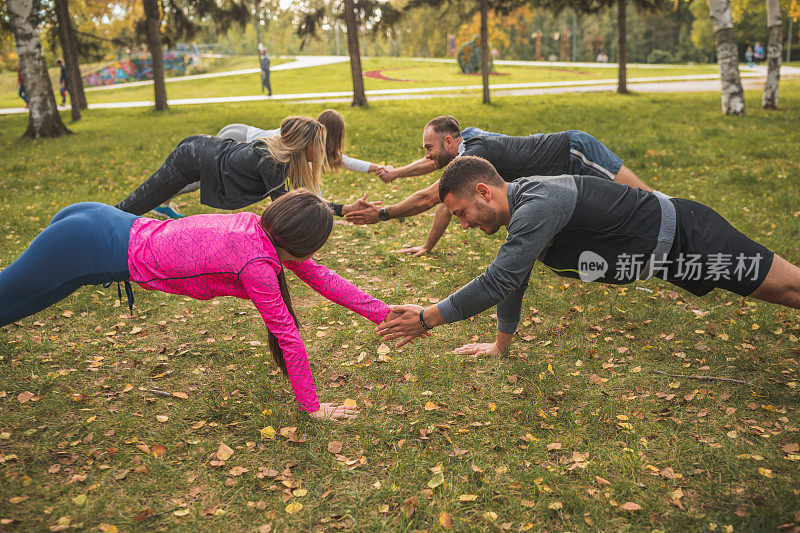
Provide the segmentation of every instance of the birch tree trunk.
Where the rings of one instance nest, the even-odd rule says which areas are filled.
[[[160,27],[160,13],[158,0],[142,0],[145,16],[145,22],[146,36],[152,60],[152,68],[154,84],[155,100],[155,110],[159,111],[168,109],[167,97],[166,93],[164,77],[163,51]]]
[[[618,87],[617,92],[621,94],[627,94],[627,53],[626,30],[626,0],[617,0],[618,14]]]
[[[488,0],[480,0],[480,15],[481,21],[480,36],[481,44],[481,68],[483,92],[483,104],[491,104],[490,96],[489,81],[489,69],[488,18]]]
[[[353,0],[344,0],[344,10],[343,17],[345,22],[347,37],[353,87],[353,100],[351,105],[360,107],[367,106],[367,101],[365,93],[362,73],[358,35],[359,30],[355,14],[355,8]]]
[[[58,33],[64,59],[67,77],[67,89],[70,95],[72,121],[76,121],[81,119],[80,109],[87,109],[87,106],[80,73],[76,39],[69,15],[68,0],[55,0],[54,4],[58,22]]]
[[[783,35],[782,28],[780,0],[766,0],[767,14],[767,24],[769,32],[769,38],[767,52],[767,75],[762,100],[762,108],[767,109],[777,109],[778,105],[778,91],[779,85]]]
[[[713,30],[715,33],[716,49],[722,88],[722,110],[724,114],[745,114],[745,105],[743,91],[738,66],[738,53],[734,38],[733,25],[731,13],[730,0],[708,0],[709,11]]]
[[[55,99],[37,31],[34,0],[7,0],[7,9],[18,55],[23,82],[25,86],[30,108],[28,126],[24,136],[33,138],[46,137],[57,137],[71,132],[65,127],[58,113]]]

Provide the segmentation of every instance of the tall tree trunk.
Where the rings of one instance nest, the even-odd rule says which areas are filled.
[[[71,23],[68,6],[68,0],[55,0],[54,4],[58,22],[58,33],[64,59],[67,77],[67,89],[70,95],[72,121],[76,121],[81,119],[80,109],[87,109],[87,106],[80,73],[76,37]]]
[[[7,0],[7,10],[14,37],[22,75],[30,107],[28,126],[24,136],[33,138],[46,137],[57,137],[71,132],[67,129],[60,118],[37,31],[34,0]]]
[[[778,103],[778,91],[779,85],[783,35],[782,28],[780,0],[766,0],[767,10],[767,24],[769,31],[769,38],[767,52],[767,75],[762,100],[762,108],[767,109],[777,109]]]
[[[627,54],[626,31],[626,0],[617,0],[618,16],[618,87],[617,92],[623,94],[627,94]]]
[[[490,96],[489,81],[489,56],[488,33],[488,0],[480,0],[480,10],[481,26],[480,30],[481,50],[481,68],[483,92],[483,104],[491,104]]]
[[[344,0],[344,18],[346,29],[348,44],[348,51],[350,58],[351,71],[353,86],[353,97],[352,106],[357,106],[361,107],[367,105],[367,101],[365,93],[362,73],[358,34],[359,29],[356,19],[353,0]]]
[[[155,110],[159,111],[168,109],[168,107],[164,76],[163,52],[160,25],[160,14],[158,0],[142,0],[145,16],[146,36],[152,59],[152,70],[154,83],[155,99]]]
[[[730,4],[730,0],[708,0],[712,28],[715,33],[716,49],[722,88],[722,110],[724,114],[745,114],[744,96],[739,71],[738,53],[734,38],[733,25]]]

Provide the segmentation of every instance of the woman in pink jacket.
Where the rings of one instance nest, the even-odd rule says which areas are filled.
[[[372,297],[310,258],[328,239],[333,225],[333,215],[327,203],[305,189],[298,189],[274,201],[260,217],[251,213],[200,215],[165,221],[137,217],[108,205],[90,202],[75,204],[60,211],[17,260],[0,272],[0,327],[44,309],[67,296],[83,285],[124,283],[130,306],[133,297],[129,282],[133,281],[145,289],[184,295],[203,300],[219,296],[232,296],[251,300],[263,318],[268,330],[270,348],[277,364],[288,377],[300,406],[313,417],[323,419],[352,418],[359,412],[355,408],[319,403],[304,346],[300,337],[285,280],[284,267],[289,269],[320,294],[376,323],[382,322],[388,312],[388,305]]]

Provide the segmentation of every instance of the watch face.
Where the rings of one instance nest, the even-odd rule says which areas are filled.
[[[388,214],[385,208],[382,208],[379,212],[379,219],[383,221],[387,221],[389,218]]]

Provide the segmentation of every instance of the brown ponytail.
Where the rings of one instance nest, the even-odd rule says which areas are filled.
[[[262,215],[260,224],[274,245],[299,258],[310,256],[324,245],[330,235],[333,225],[333,213],[327,203],[314,194],[304,189],[297,189],[282,196],[269,205]],[[281,296],[298,329],[300,325],[293,308],[282,264],[277,277]],[[276,363],[283,373],[287,374],[286,364],[278,340],[272,332],[268,330],[268,339],[271,352]]]
[[[326,154],[327,164],[330,168],[335,169],[342,166],[342,153],[345,135],[345,123],[341,114],[336,111],[331,109],[327,109],[320,113],[316,120],[324,126],[326,130],[326,144],[325,148]]]
[[[281,296],[285,304],[287,309],[292,317],[297,328],[300,329],[300,324],[294,312],[283,268],[282,267],[277,276]],[[284,375],[288,375],[285,360],[277,338],[273,333],[268,330],[268,343],[275,362]]]

